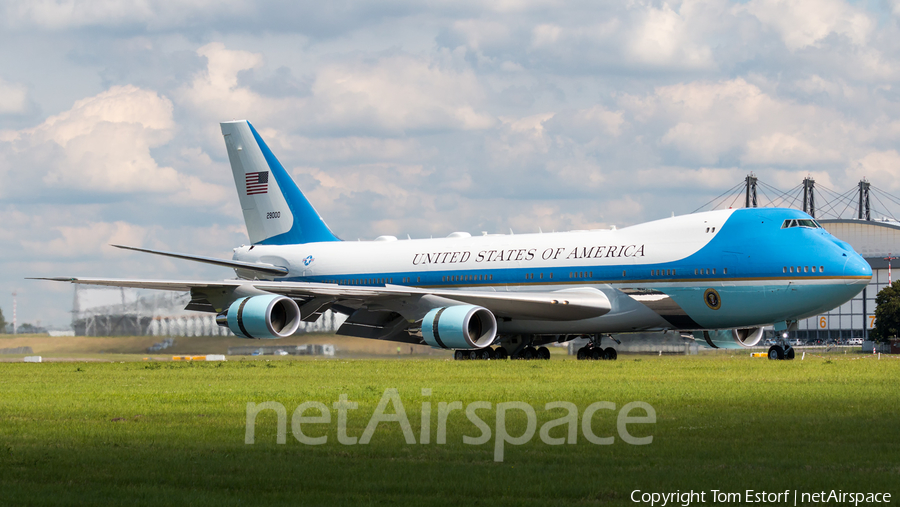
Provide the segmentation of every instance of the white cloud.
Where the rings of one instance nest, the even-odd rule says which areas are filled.
[[[226,49],[225,45],[219,41],[202,46],[197,50],[197,54],[207,59],[207,68],[196,74],[188,85],[181,88],[176,94],[178,102],[201,116],[202,120],[216,126],[219,121],[234,119],[245,119],[262,124],[278,113],[295,112],[303,106],[303,101],[293,98],[272,98],[264,97],[245,86],[240,86],[238,82],[238,72],[260,68],[265,64],[261,54],[246,51]]]
[[[644,63],[661,66],[706,67],[712,65],[712,52],[706,45],[695,42],[692,38],[692,28],[680,14],[672,9],[667,3],[658,9],[650,7],[643,11],[628,37],[629,55]]]
[[[865,44],[871,36],[876,24],[865,12],[845,2],[836,0],[753,0],[742,6],[736,7],[735,11],[745,10],[756,17],[764,24],[779,33],[788,49],[793,51],[818,44],[831,34],[836,34],[847,37],[853,44],[860,46]]]
[[[634,186],[647,190],[656,188],[663,189],[708,189],[713,190],[731,187],[746,175],[746,170],[734,167],[701,167],[697,168],[689,167],[675,167],[663,166],[639,169],[630,174]]]
[[[747,165],[782,164],[804,165],[845,160],[841,148],[848,143],[846,133],[856,127],[840,114],[826,108],[813,105],[801,105],[772,97],[753,84],[740,78],[732,80],[715,82],[691,82],[657,88],[651,97],[627,97],[621,102],[642,122],[659,122],[670,125],[660,139],[661,145],[675,147],[683,156],[703,164],[712,164],[727,156],[736,156]]]
[[[307,162],[326,163],[369,163],[379,161],[390,161],[394,162],[419,160],[439,154],[434,148],[424,148],[418,140],[406,138],[388,138],[353,136],[318,138],[299,136],[278,137],[279,152],[301,157]],[[267,143],[272,146],[267,137]]]
[[[226,12],[230,14],[239,14],[248,12],[250,5],[243,0],[144,0],[136,2],[125,2],[113,0],[9,0],[4,3],[4,18],[11,26],[32,25],[48,29],[58,29],[91,26],[118,26],[132,24],[145,24],[151,26],[177,26],[189,23],[196,16],[211,12]]]
[[[598,215],[588,212],[567,212],[558,205],[542,203],[533,203],[512,214],[508,218],[509,223],[514,232],[519,233],[547,232],[558,231],[599,229],[608,228],[606,223],[598,219]]]
[[[391,135],[418,130],[478,130],[490,127],[495,121],[491,116],[479,111],[485,93],[474,72],[464,61],[461,54],[441,53],[427,58],[404,53],[393,53],[370,58],[337,59],[316,68],[311,97],[266,97],[238,83],[238,72],[263,67],[265,62],[260,54],[228,49],[222,43],[211,43],[200,48],[197,53],[207,58],[208,67],[177,93],[178,102],[201,114],[208,121],[213,122],[228,118],[249,119],[257,125],[278,124],[312,132],[343,130],[362,131]],[[276,137],[284,134],[273,132]]]
[[[853,162],[846,170],[846,177],[848,181],[857,181],[865,179],[880,187],[893,191],[900,189],[900,180],[898,180],[898,168],[900,168],[900,153],[894,149],[882,151],[874,151]]]
[[[107,257],[114,251],[107,246],[111,244],[133,245],[142,245],[147,234],[146,228],[120,221],[111,223],[97,222],[74,226],[57,226],[53,228],[57,234],[55,238],[45,241],[22,240],[21,244],[29,254],[43,257],[47,252],[55,252],[57,257],[77,258],[89,255],[95,255],[99,257]]]
[[[812,140],[808,141],[801,138],[802,133],[792,134],[781,132],[775,132],[768,135],[763,135],[747,141],[745,154],[741,159],[748,164],[792,164],[803,165],[841,160],[842,156],[841,152],[837,149],[820,144],[816,146],[811,144]]]
[[[490,153],[498,162],[502,160],[511,161],[519,161],[537,154],[546,154],[550,147],[550,140],[545,134],[544,122],[554,117],[554,113],[543,113],[520,118],[500,117],[502,125],[498,132],[496,137],[489,140]]]
[[[556,134],[561,132],[572,138],[587,141],[594,139],[600,136],[608,138],[619,136],[625,123],[623,111],[611,111],[601,105],[596,105],[588,108],[571,111],[563,111],[554,115],[554,128],[552,133]]]
[[[542,23],[533,28],[532,45],[536,47],[548,45],[556,43],[559,39],[562,32],[562,28],[556,24]]]
[[[10,83],[0,78],[0,115],[5,114],[20,114],[26,112],[29,106],[28,93],[27,89],[24,85],[12,83]]]
[[[33,165],[25,178],[22,171],[7,169],[0,175],[8,184],[1,192],[7,196],[34,193],[33,185],[37,178],[48,188],[97,192],[171,192],[176,198],[204,202],[220,200],[224,194],[220,187],[205,183],[196,177],[180,174],[172,168],[159,166],[150,151],[171,141],[175,131],[171,101],[153,92],[132,86],[116,86],[93,97],[77,101],[70,110],[48,118],[35,128],[3,132],[0,151],[17,165]]]
[[[480,111],[480,105],[485,99],[485,93],[474,71],[462,60],[463,54],[441,53],[429,58],[400,53],[386,55],[373,59],[361,59],[327,64],[318,70],[313,88],[317,121],[325,125],[352,129],[354,125],[367,125],[396,134],[416,130],[479,130],[488,128],[494,124],[494,118]]]
[[[452,29],[464,38],[468,47],[477,51],[487,45],[495,44],[504,42],[511,36],[509,24],[496,21],[477,19],[465,19],[456,21],[453,24]]]

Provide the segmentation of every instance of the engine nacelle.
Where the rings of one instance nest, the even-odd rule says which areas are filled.
[[[293,334],[298,329],[300,321],[300,311],[296,302],[288,297],[277,295],[259,295],[257,296],[245,297],[235,300],[226,311],[219,314],[216,320],[219,325],[227,326],[235,335],[243,338],[266,339],[287,337]]]
[[[748,328],[724,330],[699,331],[693,332],[695,340],[702,345],[712,348],[734,349],[754,347],[761,341],[764,331],[762,327]]]
[[[433,309],[427,313],[422,322],[422,334],[425,342],[433,347],[449,349],[478,349],[486,347],[492,344],[496,336],[497,330],[497,323],[493,314],[485,308],[472,305],[460,305]]]

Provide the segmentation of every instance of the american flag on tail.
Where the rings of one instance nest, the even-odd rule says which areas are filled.
[[[246,173],[245,179],[246,189],[246,194],[249,195],[263,194],[267,193],[269,173],[267,170],[262,172],[258,172]]]

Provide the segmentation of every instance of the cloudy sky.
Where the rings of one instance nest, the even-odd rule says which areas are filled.
[[[370,239],[382,234],[417,237],[442,236],[454,231],[527,232],[622,226],[692,211],[755,172],[763,181],[786,190],[812,174],[820,185],[843,192],[864,176],[884,190],[900,193],[900,2],[819,0],[560,2],[551,0],[314,2],[229,0],[95,0],[4,0],[0,5],[0,197],[0,308],[10,321],[13,290],[19,290],[18,321],[65,327],[69,322],[73,291],[70,285],[23,280],[27,276],[88,276],[217,279],[233,276],[231,271],[111,249],[113,243],[226,257],[247,239],[218,121],[249,118],[339,237]]]

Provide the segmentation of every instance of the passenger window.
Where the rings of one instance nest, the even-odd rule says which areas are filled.
[[[794,268],[792,265],[790,268],[790,273],[793,273],[794,272]]]
[[[712,274],[715,275],[716,273],[716,268],[712,268]]]
[[[726,275],[728,274],[727,269],[728,268],[723,268],[723,274]]]

